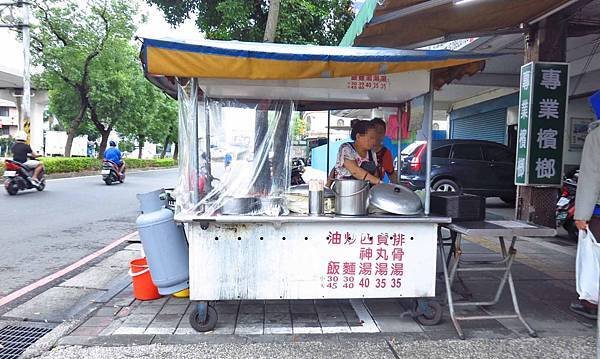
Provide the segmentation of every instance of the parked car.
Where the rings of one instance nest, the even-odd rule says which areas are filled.
[[[432,145],[432,168],[431,172],[432,184],[432,189],[436,191],[450,191],[461,192],[479,195],[485,197],[500,197],[504,202],[514,203],[516,195],[516,187],[514,183],[515,163],[515,154],[506,146],[494,142],[474,140],[433,140]],[[401,152],[401,180],[412,189],[421,189],[425,188],[426,168],[426,142],[415,142]]]

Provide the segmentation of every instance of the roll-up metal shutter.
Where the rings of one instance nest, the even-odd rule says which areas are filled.
[[[499,109],[472,115],[465,117],[453,119],[451,123],[451,139],[486,140],[504,144],[506,135],[506,108]]]

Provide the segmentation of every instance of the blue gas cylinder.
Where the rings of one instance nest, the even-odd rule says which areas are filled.
[[[167,203],[166,197],[162,196],[164,189],[137,195],[142,214],[135,220],[153,281],[161,295],[173,294],[189,287],[189,257],[188,246],[183,228],[174,222],[174,212],[164,207]]]

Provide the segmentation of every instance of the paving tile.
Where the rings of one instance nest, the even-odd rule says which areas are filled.
[[[125,327],[121,326],[112,333],[112,335],[127,335],[140,334],[144,334],[145,328],[143,327]]]
[[[97,310],[94,314],[94,316],[98,317],[102,317],[104,316],[108,317],[112,317],[116,315],[121,309],[120,307],[108,306],[104,306]]]
[[[374,316],[374,319],[381,332],[393,333],[414,332],[424,332],[420,325],[415,322],[412,318],[396,315],[394,316]]]
[[[266,307],[266,312],[269,313],[289,313],[290,311],[290,306],[287,302],[286,304],[267,304]]]
[[[144,332],[144,334],[163,335],[171,335],[175,333],[176,327],[167,328],[163,327],[148,327]]]
[[[131,314],[135,315],[142,314],[152,314],[156,315],[157,314],[161,311],[162,307],[162,305],[149,305],[143,306],[145,305],[141,305],[135,308],[134,308]]]
[[[337,324],[339,325],[335,325],[332,323],[320,323],[323,325],[321,326],[323,334],[336,334],[351,333],[351,330],[349,326],[345,322],[341,322]]]
[[[264,304],[247,304],[243,302],[242,303],[239,308],[239,313],[242,314],[260,314],[264,313]]]
[[[308,313],[316,313],[316,310],[314,304],[310,303],[311,304],[296,304],[292,303],[291,306],[291,312],[294,313],[303,313],[301,314]]]
[[[262,323],[258,324],[242,323],[238,323],[235,329],[235,334],[238,335],[259,335],[264,333],[263,329],[263,325]]]
[[[291,317],[290,313],[267,313],[265,317],[265,324],[268,324],[267,323],[272,325],[277,324],[287,324],[291,325]]]
[[[177,335],[185,335],[196,334],[200,334],[190,326],[187,327],[178,327],[175,332],[174,334]]]
[[[260,323],[261,324],[261,326],[264,321],[264,315],[260,314],[244,314],[240,313],[237,318],[237,321],[238,325],[241,324],[256,324]]]
[[[313,322],[318,323],[318,318],[316,313],[292,313],[292,321],[295,323],[309,323]]]
[[[95,336],[100,335],[100,333],[106,328],[102,327],[84,326],[81,326],[69,334],[71,336]]]
[[[103,291],[92,289],[57,287],[53,287],[4,314],[4,316],[39,321],[61,322],[73,317],[81,310],[90,304],[92,300],[103,293]]]
[[[295,322],[294,322],[292,327],[293,329],[293,333],[296,334],[322,334],[322,330],[319,324],[317,323]]]
[[[140,306],[146,306],[163,305],[169,300],[170,296],[162,296],[161,298],[145,301],[140,301]]]
[[[265,324],[264,329],[264,334],[267,335],[274,335],[289,334],[293,334],[293,329],[290,322],[290,325],[281,325]]]
[[[83,323],[82,326],[105,327],[109,325],[112,322],[113,318],[111,317],[101,317],[93,316]]]
[[[123,268],[119,267],[111,267],[93,266],[83,272],[60,284],[61,287],[70,287],[89,288],[107,290],[112,287],[111,282],[117,277],[123,273]]]
[[[374,315],[389,316],[402,314],[405,310],[398,300],[394,302],[374,302],[370,300],[366,300],[365,304],[371,314]]]
[[[125,320],[125,318],[114,318],[114,320],[105,328],[99,333],[100,336],[111,335],[115,332],[114,331],[121,327],[123,323]]]
[[[156,315],[148,314],[132,314],[125,320],[122,326],[123,327],[136,328],[140,328],[144,329],[151,323],[155,316]],[[125,333],[123,334],[127,334],[129,333]]]
[[[121,318],[129,316],[135,308],[135,306],[127,306],[125,307],[120,307],[120,310],[117,312],[116,317]]]
[[[182,318],[180,315],[170,314],[158,314],[152,321],[149,325],[146,331],[146,334],[169,334],[173,333],[177,327],[179,323]],[[153,330],[158,328],[163,329],[170,329],[171,333],[163,333],[161,330],[161,333],[153,332],[148,332],[148,329],[152,328]]]
[[[345,322],[346,318],[341,310],[335,311],[331,310],[333,311],[322,312],[318,312],[318,318],[320,322],[333,321],[339,321],[341,320]]]
[[[188,307],[188,305],[187,304],[179,305],[181,304],[175,305],[171,305],[167,304],[160,310],[159,314],[177,314],[181,316],[185,313]]]
[[[218,313],[232,314],[236,314],[239,312],[237,311],[242,312],[241,308],[236,304],[226,304],[216,303],[215,306],[214,306]],[[258,307],[245,308],[250,310],[245,310],[244,313],[261,313],[263,312],[262,308],[258,309]]]
[[[132,305],[135,301],[135,297],[134,299],[133,293],[124,293],[122,292],[106,303],[106,306],[115,306],[126,307]]]

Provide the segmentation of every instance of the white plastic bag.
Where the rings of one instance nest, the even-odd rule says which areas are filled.
[[[598,305],[599,293],[600,271],[600,243],[598,243],[590,230],[579,232],[579,236],[576,261],[576,288],[579,295],[579,299],[588,301]]]

